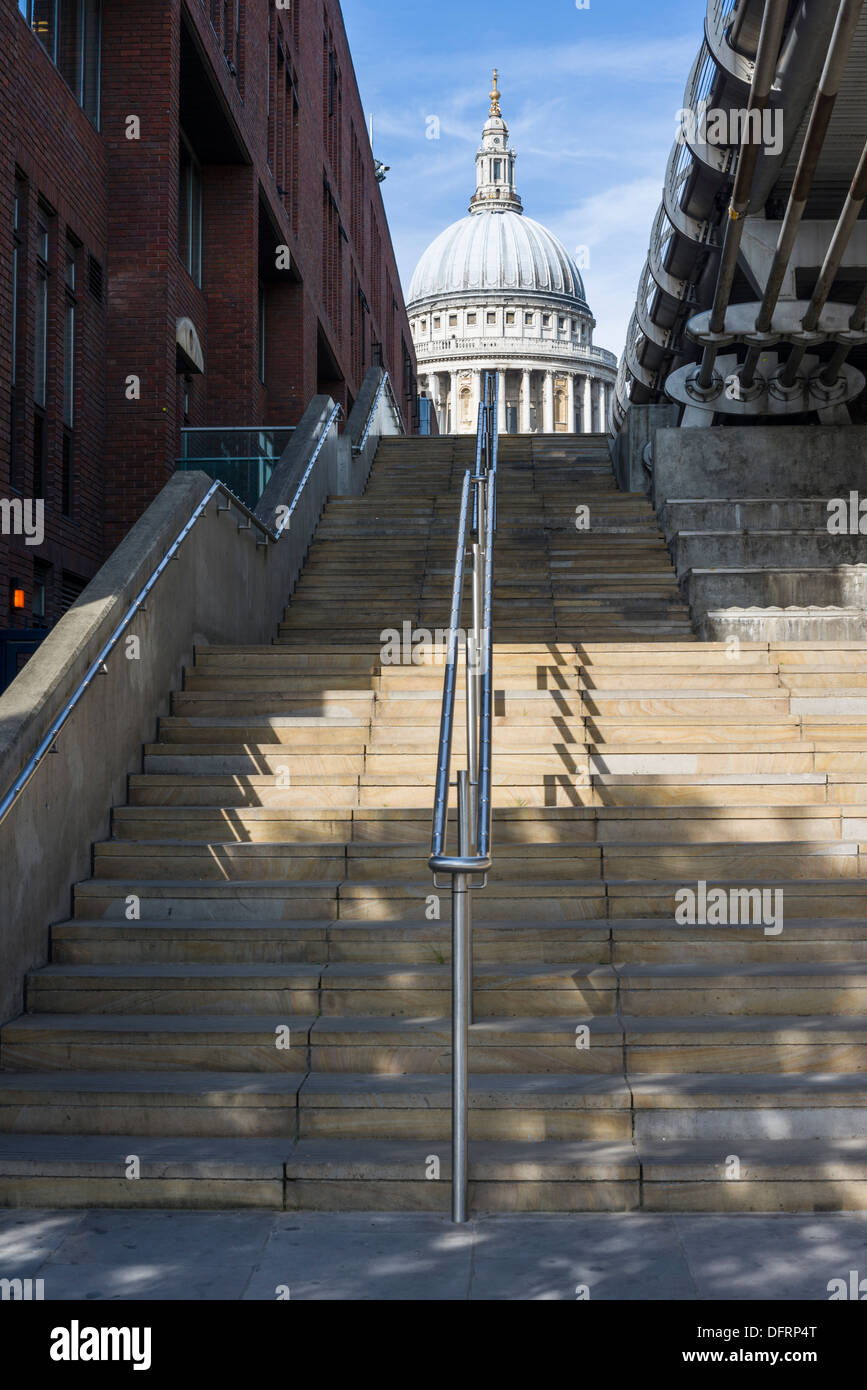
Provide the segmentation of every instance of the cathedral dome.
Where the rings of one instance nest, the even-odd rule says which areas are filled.
[[[539,223],[515,211],[478,211],[453,224],[438,236],[425,252],[417,266],[410,285],[408,301],[413,310],[423,307],[425,301],[467,295],[515,293],[543,295],[546,300],[565,298],[573,309],[589,312],[582,280],[575,262],[558,238]]]
[[[475,433],[485,373],[496,372],[498,380],[498,423],[501,434],[602,431],[617,364],[616,356],[593,344],[594,322],[579,269],[581,255],[574,258],[555,234],[525,215],[515,178],[516,156],[500,106],[498,74],[495,69],[490,110],[475,157],[476,186],[468,205],[469,215],[447,227],[429,246],[417,264],[406,298],[422,397],[435,412],[440,433]]]

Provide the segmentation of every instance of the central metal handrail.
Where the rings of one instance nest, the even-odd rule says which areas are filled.
[[[485,886],[492,863],[492,603],[498,443],[498,380],[493,374],[486,374],[478,421],[475,471],[466,470],[462,488],[444,680],[430,862],[436,888],[439,874],[451,875],[452,915],[452,1218],[457,1224],[467,1221],[468,1029],[472,1021],[472,888]],[[467,768],[457,773],[458,853],[447,852],[448,815],[455,705],[461,644],[461,618],[468,558],[472,563],[472,620],[464,641]]]

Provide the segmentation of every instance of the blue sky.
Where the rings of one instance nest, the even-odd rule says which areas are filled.
[[[374,117],[374,153],[391,167],[383,192],[405,291],[421,252],[445,226],[465,215],[474,184],[474,156],[488,109],[492,66],[499,67],[503,111],[518,158],[517,183],[527,214],[551,228],[573,253],[582,245],[590,249],[584,281],[597,322],[596,343],[621,352],[675,131],[675,119],[703,32],[705,0],[590,0],[590,7],[578,9],[574,0],[439,0],[341,0],[364,109]],[[440,120],[440,139],[426,139],[428,117]]]

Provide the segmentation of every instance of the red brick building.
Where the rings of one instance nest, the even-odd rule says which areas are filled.
[[[0,222],[7,232],[0,258],[0,502],[45,498],[44,537],[19,535],[15,507],[4,508],[0,555],[0,628],[31,628],[55,621],[168,479],[179,454],[183,426],[292,425],[317,391],[329,393],[349,411],[367,368],[380,360],[390,374],[409,430],[418,404],[411,335],[338,0],[2,0],[0,11]]]

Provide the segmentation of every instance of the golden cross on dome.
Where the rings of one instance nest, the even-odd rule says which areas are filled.
[[[493,87],[490,94],[491,100],[490,116],[495,117],[501,117],[500,102],[501,93],[498,89],[498,69],[493,69]]]

